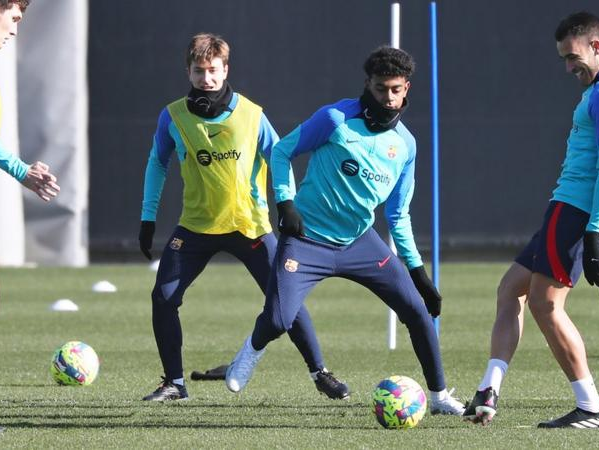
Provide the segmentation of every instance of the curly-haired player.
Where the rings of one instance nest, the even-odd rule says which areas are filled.
[[[184,184],[183,209],[180,220],[163,252],[152,296],[152,320],[155,337],[164,371],[164,380],[156,391],[143,398],[149,401],[181,400],[188,397],[183,376],[182,351],[182,332],[179,313],[185,291],[202,272],[211,258],[220,251],[230,253],[244,264],[264,293],[276,247],[276,239],[270,226],[266,193],[267,166],[273,145],[278,141],[278,136],[260,107],[232,89],[227,80],[229,55],[229,46],[221,37],[208,33],[202,33],[193,37],[188,47],[186,61],[191,88],[188,95],[170,104],[161,112],[146,170],[141,224],[139,236],[140,248],[149,259],[158,206],[170,158],[176,152]],[[334,378],[326,369],[308,311],[305,307],[297,312],[289,336],[303,356],[317,389],[331,398],[342,399],[349,394],[348,386]]]
[[[246,385],[267,344],[289,329],[308,292],[320,281],[329,277],[342,277],[356,282],[368,288],[396,312],[399,318],[408,328],[413,347],[422,367],[430,394],[430,407],[433,414],[461,415],[465,407],[447,392],[438,341],[431,317],[440,315],[441,297],[427,275],[413,237],[409,208],[413,192],[416,149],[415,139],[399,119],[408,103],[406,99],[414,66],[412,57],[404,51],[385,46],[374,51],[363,64],[367,77],[361,98],[346,99],[322,108],[278,143],[273,150],[271,166],[281,234],[267,292],[264,310],[258,317],[252,335],[247,338],[228,370],[226,382],[229,389],[237,393]],[[400,261],[372,228],[375,206],[386,202],[385,211],[391,234],[408,271],[403,268]],[[296,196],[292,188],[289,173],[290,160],[303,153],[311,154],[307,173]]]

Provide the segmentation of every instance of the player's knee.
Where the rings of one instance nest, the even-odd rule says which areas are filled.
[[[546,299],[539,299],[532,297],[529,302],[529,308],[532,315],[536,318],[548,315],[552,313],[555,309],[554,304]]]
[[[530,270],[518,264],[514,264],[503,276],[497,289],[497,295],[498,301],[504,301],[511,302],[519,300],[522,304],[525,301],[530,289],[531,275]]]
[[[521,299],[512,295],[505,295],[505,291],[503,294],[500,292],[502,288],[498,286],[497,305],[496,304],[497,311],[497,315],[519,315],[522,309],[526,296]]]
[[[274,334],[279,336],[285,333],[292,328],[293,321],[282,317],[273,317],[270,324]]]
[[[505,299],[517,297],[516,289],[511,281],[505,277],[501,281],[497,287],[496,291],[498,302],[500,302]]]
[[[182,301],[181,294],[180,296],[177,289],[178,283],[177,279],[176,282],[172,282],[163,284],[156,284],[153,290],[151,295],[153,304],[157,306],[170,306],[177,307],[181,305]]]
[[[538,320],[539,319],[547,320],[549,318],[559,309],[558,305],[554,301],[543,296],[539,296],[531,295],[528,302],[529,308],[534,318]]]
[[[511,315],[516,315],[520,314],[524,305],[527,300],[527,293],[516,283],[505,278],[503,278],[497,288],[497,314],[500,315],[506,314]]]
[[[259,316],[257,320],[265,329],[271,330],[272,334],[277,336],[277,337],[287,332],[293,325],[295,318],[298,314],[298,312],[289,308],[285,308],[278,299],[278,296],[274,297],[267,294],[265,306],[263,312]]]
[[[258,317],[256,321],[256,325],[254,331],[260,338],[260,340],[264,340],[265,342],[269,342],[276,339],[287,331],[284,322],[276,318],[272,315],[262,312]]]
[[[399,320],[409,329],[413,327],[421,327],[425,325],[425,323],[430,321],[430,317],[423,302],[419,301],[418,303],[414,303],[405,307],[400,311],[396,311]]]

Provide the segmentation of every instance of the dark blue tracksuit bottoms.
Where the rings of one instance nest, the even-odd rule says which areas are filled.
[[[385,302],[397,315],[400,321],[407,326],[414,350],[422,368],[429,390],[440,391],[446,388],[438,340],[432,320],[406,269],[374,230],[370,229],[349,246],[337,246],[315,241],[307,238],[296,238],[283,235],[280,236],[266,295],[266,300],[263,312],[258,316],[252,336],[252,345],[259,350],[290,329],[310,290],[321,280],[331,277],[342,277],[356,282],[366,287]]]
[[[277,242],[275,237],[271,232],[256,239],[250,239],[237,232],[219,235],[197,234],[178,225],[174,231],[162,255],[152,296],[152,321],[156,341],[166,378],[174,379],[183,377],[182,353],[182,330],[178,312],[182,302],[184,292],[203,270],[212,256],[221,251],[226,252],[234,256],[244,264],[263,292],[265,293]],[[288,334],[302,355],[310,371],[316,371],[324,367],[324,363],[310,316],[306,308],[300,305],[288,328]]]

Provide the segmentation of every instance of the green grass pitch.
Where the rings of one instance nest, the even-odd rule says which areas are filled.
[[[161,369],[151,328],[149,296],[155,274],[145,266],[103,266],[80,269],[0,269],[0,424],[7,428],[0,436],[0,448],[257,448],[261,449],[354,448],[590,448],[598,445],[596,430],[537,430],[536,423],[569,411],[574,406],[573,394],[528,311],[524,335],[501,392],[498,415],[489,427],[474,426],[454,417],[425,416],[417,429],[399,431],[382,430],[370,410],[370,392],[381,379],[394,374],[411,376],[424,386],[424,380],[410,344],[405,327],[398,325],[398,350],[386,349],[387,311],[383,304],[365,289],[345,280],[327,279],[312,292],[306,304],[312,314],[328,368],[350,385],[353,394],[348,402],[333,402],[318,394],[297,351],[286,336],[271,344],[247,388],[239,396],[228,392],[223,382],[187,382],[191,401],[167,404],[148,404],[139,400],[158,385]],[[253,327],[255,317],[262,308],[263,297],[243,267],[235,264],[212,264],[188,291],[180,313],[184,330],[184,360],[186,376],[194,369],[204,370],[229,361]],[[494,319],[496,286],[507,264],[443,264],[441,272],[441,289],[444,299],[441,327],[441,343],[448,387],[455,387],[457,396],[467,400],[473,394],[486,366],[490,329]],[[49,376],[49,363],[53,350],[67,340],[81,340],[93,346],[102,361],[98,379],[90,387],[61,387],[54,384]],[[569,298],[568,310],[585,339],[591,370],[598,376],[599,338],[599,292],[581,281]],[[79,313],[49,312],[49,304],[60,298],[69,298],[80,306]],[[118,287],[117,294],[92,293],[92,283],[106,278]]]

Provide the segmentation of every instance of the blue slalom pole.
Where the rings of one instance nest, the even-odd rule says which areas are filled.
[[[435,286],[439,289],[439,249],[440,245],[439,230],[439,141],[438,110],[438,78],[437,55],[437,25],[436,2],[430,2],[430,32],[431,54],[431,95],[432,103],[431,107],[432,113],[432,213],[432,275]],[[433,319],[436,332],[439,336],[440,326],[440,321],[438,317]]]

